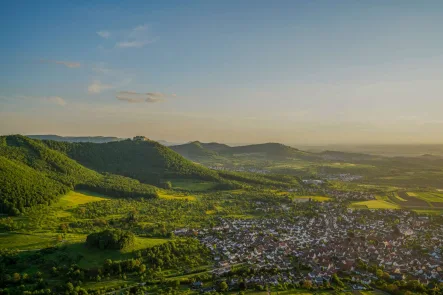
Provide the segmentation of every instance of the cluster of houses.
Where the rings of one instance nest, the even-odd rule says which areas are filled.
[[[388,274],[392,280],[418,280],[426,285],[432,282],[443,282],[443,223],[405,210],[356,210],[348,209],[339,202],[312,203],[308,205],[304,204],[296,205],[309,207],[310,212],[301,211],[301,215],[291,216],[292,210],[278,218],[236,219],[220,219],[217,226],[211,228],[198,230],[197,238],[212,251],[215,263],[213,273],[218,276],[222,276],[231,270],[231,266],[244,265],[259,270],[278,270],[277,274],[273,272],[247,277],[244,281],[263,284],[294,283],[307,280],[317,285],[329,282],[335,272],[346,273],[352,278],[352,288],[360,289],[377,279],[375,273],[362,265],[376,267]],[[195,229],[182,229],[177,231],[177,235],[185,235],[191,232],[195,234]]]
[[[324,179],[332,181],[338,181],[349,182],[361,179],[364,177],[360,175],[353,175],[349,173],[342,173],[340,174],[331,174],[321,175]]]

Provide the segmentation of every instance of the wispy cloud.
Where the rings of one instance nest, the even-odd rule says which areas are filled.
[[[154,103],[164,101],[167,97],[167,95],[159,92],[138,93],[133,91],[122,91],[118,92],[116,97],[118,100],[130,103]]]
[[[122,42],[117,42],[115,46],[115,47],[120,48],[140,48],[150,43],[149,41],[126,41]]]
[[[47,97],[46,100],[47,102],[55,104],[61,106],[65,106],[67,104],[65,100],[61,97],[57,96],[50,96],[52,97]]]
[[[98,33],[96,34],[105,39],[107,39],[111,37],[111,32],[104,30],[100,31],[95,32]]]
[[[115,88],[115,86],[113,85],[108,84],[104,84],[97,80],[93,82],[88,86],[88,92],[93,94],[97,94],[103,92],[103,91]]]
[[[81,64],[78,62],[65,61],[51,60],[41,59],[40,62],[45,63],[51,63],[55,64],[62,65],[69,68],[77,68],[81,67]]]
[[[140,25],[128,30],[112,31],[104,30],[96,32],[99,36],[105,39],[115,40],[114,48],[141,48],[156,41],[152,36],[149,25],[145,24],[144,25]]]
[[[66,106],[67,102],[62,97],[58,96],[36,96],[18,95],[15,95],[11,96],[0,96],[0,98],[13,102],[18,100],[20,101],[33,102],[31,101],[37,102],[41,102],[53,104],[60,106]]]

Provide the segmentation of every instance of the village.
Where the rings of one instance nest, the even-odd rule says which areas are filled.
[[[346,277],[350,288],[364,290],[376,280],[382,277],[392,280],[416,280],[425,285],[443,282],[443,268],[441,256],[443,255],[443,224],[428,217],[420,216],[408,210],[355,210],[347,208],[340,202],[311,202],[296,204],[303,214],[292,216],[293,211],[289,211],[278,218],[232,219],[219,219],[219,225],[209,229],[198,230],[197,238],[210,249],[214,257],[214,267],[213,274],[218,277],[222,277],[240,265],[255,269],[255,275],[243,278],[247,283],[262,285],[293,284],[306,282],[313,285],[329,284],[335,274]],[[176,231],[176,235],[186,235],[196,230],[183,229]],[[260,209],[261,204],[255,204]]]

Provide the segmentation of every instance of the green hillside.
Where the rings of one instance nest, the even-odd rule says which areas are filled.
[[[174,146],[170,147],[170,148],[186,158],[195,161],[197,161],[208,158],[213,158],[219,155],[218,154],[217,152],[206,147],[206,144],[203,144],[197,141],[196,141],[185,144]]]
[[[155,187],[141,183],[136,180],[125,177],[109,174],[101,174],[85,167],[68,157],[64,154],[49,148],[40,141],[17,135],[0,137],[0,213],[17,214],[21,212],[27,207],[31,207],[38,204],[49,204],[59,196],[75,188],[85,188],[112,196],[125,197],[153,197],[157,196]]]
[[[224,150],[223,153],[228,154],[236,155],[241,154],[261,154],[267,157],[272,158],[290,158],[311,159],[316,157],[314,155],[279,143],[265,143],[263,144],[258,144],[232,147],[227,150]]]
[[[43,141],[47,146],[64,153],[88,168],[98,171],[121,175],[140,180],[142,182],[156,185],[160,185],[167,180],[180,178],[206,180],[211,181],[219,181],[220,178],[216,172],[187,160],[177,153],[170,149],[154,141],[149,140],[143,141],[124,140],[124,141],[104,143],[103,144],[87,143],[72,143],[49,141]]]
[[[55,200],[60,195],[64,194],[70,189],[66,186],[19,162],[0,156],[0,212],[15,215],[23,212],[25,207],[31,207],[40,204],[48,204]]]
[[[238,156],[242,156],[255,157],[253,156],[264,157],[270,159],[282,159],[291,158],[296,159],[315,160],[320,158],[317,155],[299,150],[279,143],[267,143],[232,147],[224,144],[216,143],[203,143],[196,141],[190,143],[169,147],[186,158],[194,160],[206,160],[217,157],[220,159],[227,157]]]

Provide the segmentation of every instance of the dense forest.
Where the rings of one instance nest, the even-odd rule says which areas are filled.
[[[31,207],[40,204],[49,204],[53,201],[60,195],[65,193],[69,190],[68,187],[52,179],[45,176],[31,168],[19,162],[0,156],[0,212],[14,215],[18,215],[25,210],[24,207]]]
[[[262,176],[250,173],[217,172],[187,160],[177,153],[166,147],[154,141],[136,141],[128,140],[98,144],[92,143],[73,143],[53,141],[41,141],[22,136],[0,136],[0,181],[2,185],[0,189],[0,212],[15,215],[22,213],[29,207],[39,204],[49,204],[70,190],[77,189],[84,189],[116,197],[128,197],[132,198],[145,197],[149,198],[158,196],[156,186],[170,188],[169,179],[189,179],[215,182],[214,190],[225,189],[231,189],[261,185],[265,185],[277,187],[287,187],[297,185],[297,179],[273,175]]]
[[[289,158],[311,160],[317,160],[321,158],[318,155],[306,152],[278,143],[267,143],[232,147],[224,144],[214,143],[203,143],[196,141],[181,145],[171,146],[170,148],[177,152],[186,158],[196,160],[222,159],[225,157],[229,157],[237,155],[246,154],[252,155],[253,154],[260,154],[270,159],[282,159]]]
[[[125,249],[134,245],[135,241],[135,236],[132,232],[117,229],[113,230],[106,230],[101,232],[89,234],[87,237],[86,242],[87,246],[92,247],[98,248],[102,250],[107,249],[113,249],[120,250]]]
[[[82,188],[101,193],[105,193],[110,196],[125,197],[156,197],[156,187],[141,183],[137,180],[121,176],[108,174],[101,174],[85,167],[60,152],[50,149],[40,141],[17,135],[0,137],[0,212],[12,215],[17,215],[25,211],[27,207],[32,207],[38,204],[49,204],[65,193],[75,188]]]
[[[62,152],[87,167],[96,171],[122,175],[132,178],[137,179],[142,182],[155,185],[159,185],[167,179],[180,178],[187,178],[216,181],[221,181],[217,173],[197,164],[185,159],[177,153],[166,147],[154,141],[140,141],[124,140],[124,141],[104,143],[105,144],[83,143],[73,143],[49,141],[43,141],[47,146],[51,148]]]

